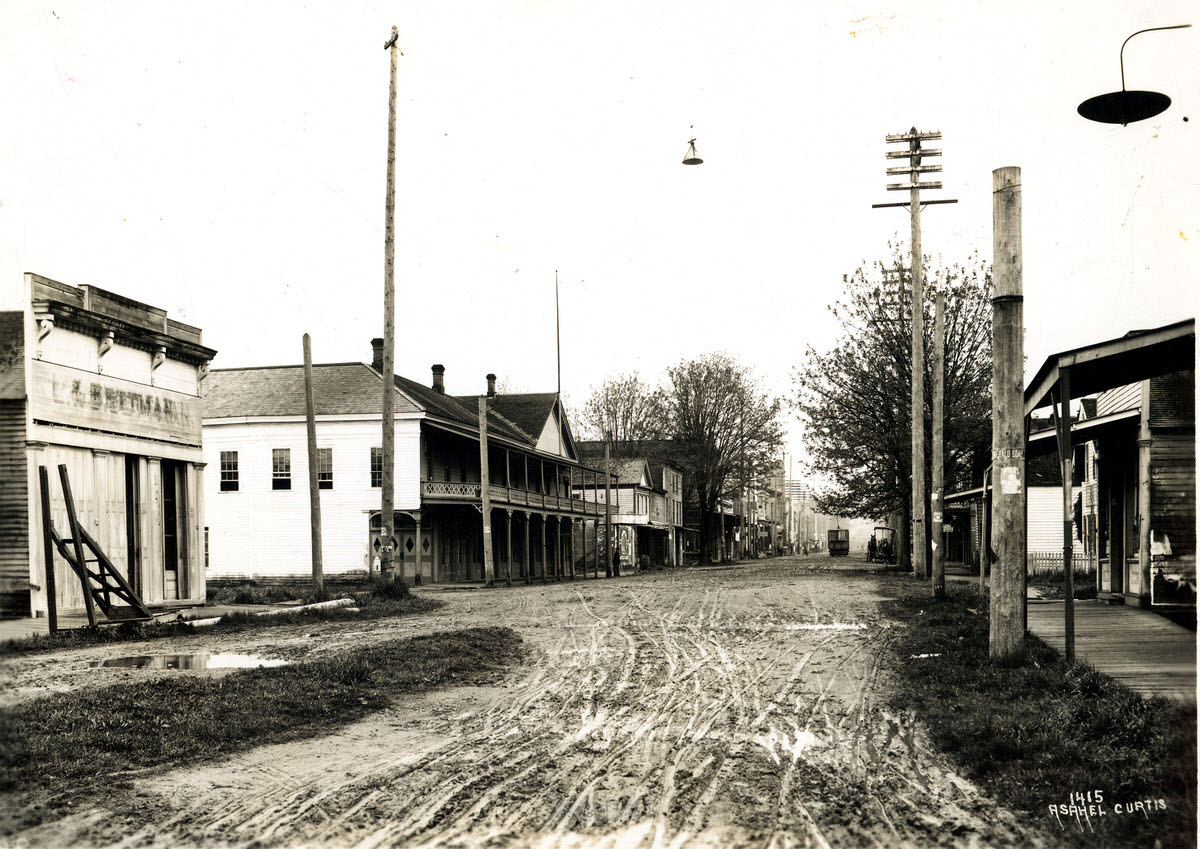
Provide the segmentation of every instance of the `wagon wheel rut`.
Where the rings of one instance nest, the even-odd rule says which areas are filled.
[[[172,846],[534,847],[611,846],[673,849],[686,846],[785,847],[1021,844],[1027,838],[1017,822],[958,776],[931,751],[915,718],[888,711],[887,625],[878,614],[879,581],[794,558],[732,570],[667,572],[608,582],[590,579],[496,593],[484,604],[448,592],[446,614],[427,629],[501,623],[512,626],[529,645],[528,661],[503,686],[457,689],[397,700],[395,707],[323,738],[256,749],[218,762],[141,780],[137,789],[170,812],[151,826],[141,822],[115,839],[83,828],[74,844]],[[930,822],[948,822],[963,839],[936,834]]]

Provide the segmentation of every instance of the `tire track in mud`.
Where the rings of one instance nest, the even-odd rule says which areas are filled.
[[[253,751],[215,766],[142,781],[144,792],[187,792],[168,820],[130,830],[117,845],[164,847],[178,845],[415,847],[604,845],[669,849],[690,845],[918,845],[929,831],[916,824],[922,815],[942,814],[984,833],[1003,817],[983,820],[974,790],[936,763],[910,720],[884,712],[886,625],[877,618],[875,581],[782,560],[714,573],[670,572],[614,582],[566,582],[488,595],[452,594],[439,628],[501,622],[518,629],[532,649],[529,660],[508,685],[475,697],[467,691],[402,700],[393,711],[311,744],[322,760],[296,758],[302,746]],[[856,804],[858,823],[842,815]]]

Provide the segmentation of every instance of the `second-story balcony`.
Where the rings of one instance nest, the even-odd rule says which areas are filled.
[[[488,496],[493,507],[503,508],[540,510],[584,516],[603,516],[605,504],[579,498],[541,493],[520,488],[494,484],[489,484]],[[422,503],[435,504],[482,504],[482,491],[480,482],[422,481],[421,486]]]

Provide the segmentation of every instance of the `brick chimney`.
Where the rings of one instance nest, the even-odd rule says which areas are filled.
[[[384,340],[381,338],[374,338],[371,340],[372,354],[372,367],[376,370],[382,372],[383,360],[383,350]]]
[[[487,397],[494,397],[496,393],[496,375],[492,373],[486,374],[487,384]]]
[[[439,393],[444,394],[444,379],[445,367],[441,364],[434,364],[431,369],[432,373],[432,388]]]

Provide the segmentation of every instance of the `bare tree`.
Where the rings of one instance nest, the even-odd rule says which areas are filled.
[[[713,521],[722,500],[738,494],[751,480],[769,475],[778,460],[783,435],[780,400],[769,397],[751,371],[724,353],[713,353],[691,361],[683,361],[668,370],[668,384],[657,396],[664,416],[663,435],[671,439],[671,457],[684,470],[685,499],[698,506],[701,543],[701,562],[708,562],[713,541],[718,538]]]
[[[592,394],[584,406],[580,424],[582,433],[593,439],[603,439],[606,432],[611,431],[615,445],[635,445],[644,440],[656,437],[662,429],[661,412],[655,396],[655,389],[642,381],[636,371],[607,379]]]

